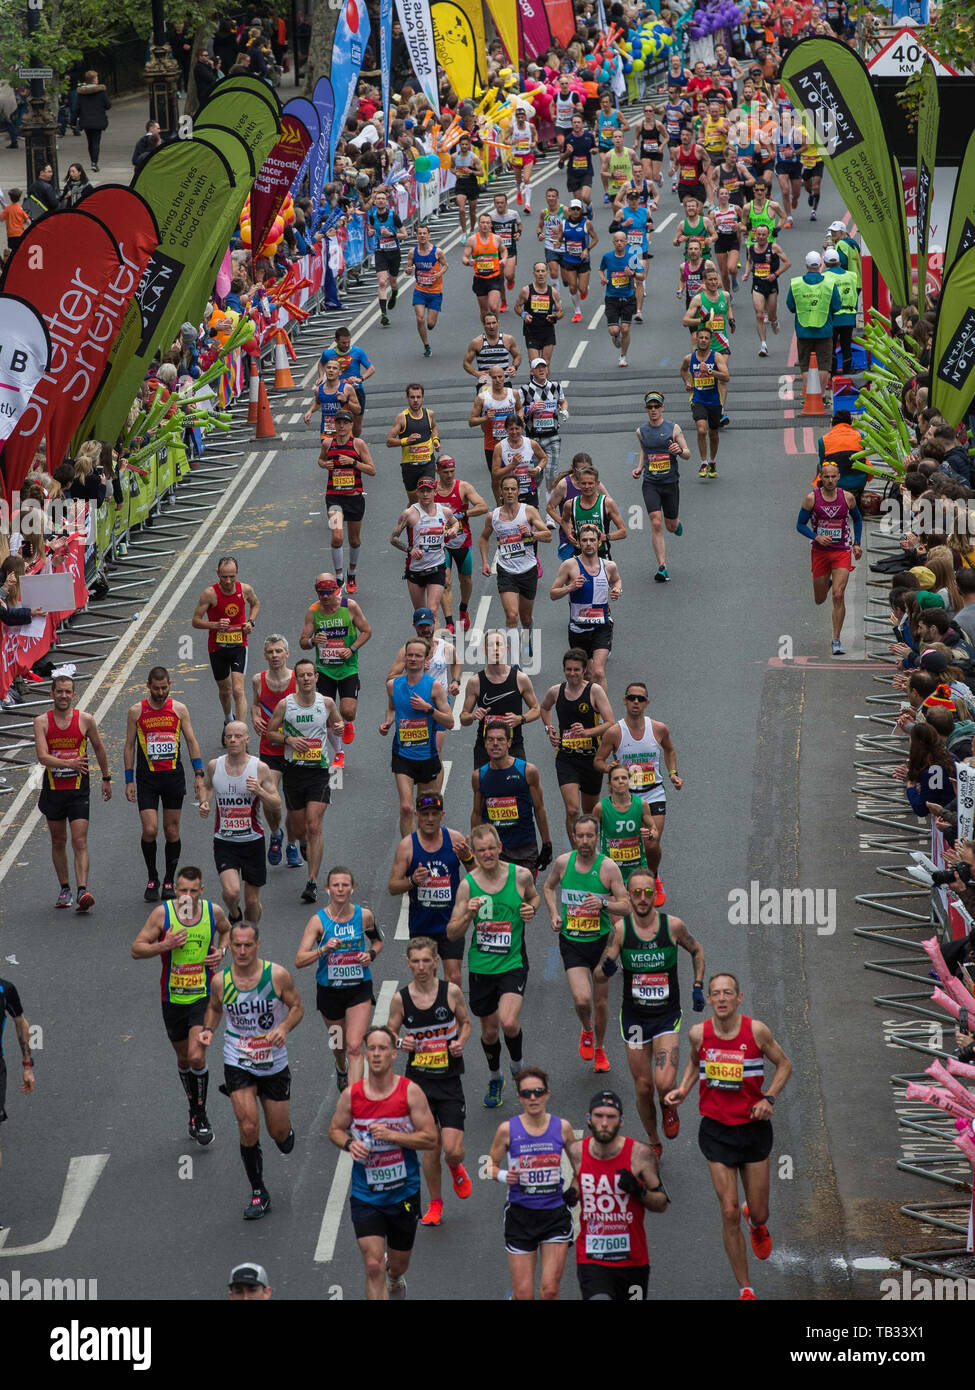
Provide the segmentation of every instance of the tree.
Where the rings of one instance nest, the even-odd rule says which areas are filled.
[[[304,93],[310,97],[319,76],[330,76],[333,44],[341,5],[332,0],[309,0],[308,15],[311,28],[308,57],[304,78]]]

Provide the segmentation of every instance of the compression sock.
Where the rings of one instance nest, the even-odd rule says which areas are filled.
[[[520,1028],[519,1031],[515,1036],[504,1035],[505,1044],[512,1062],[517,1064],[522,1060],[523,1040],[523,1032]]]
[[[195,1102],[195,1089],[193,1081],[193,1076],[191,1071],[182,1067],[178,1067],[178,1073],[181,1085],[192,1107]]]
[[[149,879],[153,881],[158,881],[156,844],[155,840],[150,840],[142,839],[140,843]]]
[[[240,1153],[250,1185],[253,1190],[263,1189],[263,1166],[261,1145],[258,1143],[252,1146],[240,1145]]]
[[[166,841],[164,846],[165,868],[165,883],[173,883],[181,854],[181,840]]]
[[[341,752],[343,739],[343,731],[337,731],[329,727],[328,730],[328,740],[331,746],[336,753]]]
[[[197,1097],[196,1102],[201,1109],[205,1108],[207,1099],[209,1074],[208,1067],[204,1066],[201,1070],[191,1069],[191,1078],[195,1082],[197,1090]]]
[[[500,1075],[501,1044],[499,1039],[492,1043],[487,1043],[482,1040],[482,1048],[488,1061],[489,1071],[492,1077]]]
[[[336,547],[332,546],[331,551],[332,567],[336,576],[341,575],[343,570],[343,546]]]
[[[350,574],[355,573],[360,552],[362,546],[350,546],[349,551],[349,570]]]

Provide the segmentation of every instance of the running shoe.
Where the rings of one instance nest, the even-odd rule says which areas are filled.
[[[195,1140],[197,1139],[198,1125],[198,1117],[196,1112],[191,1109],[188,1120],[188,1131],[189,1137]]]
[[[716,462],[712,461],[708,466],[708,479],[715,479],[717,476]]]
[[[336,1083],[337,1089],[340,1094],[349,1087],[349,1078],[348,1069],[342,1070],[336,1066]]]
[[[593,1060],[594,1056],[594,1035],[592,1030],[581,1029],[579,1043],[579,1055],[582,1060]]]
[[[343,744],[348,745],[355,741],[355,726],[353,721],[346,721],[343,729],[342,740]]]
[[[571,318],[570,322],[575,323],[580,323],[582,319],[581,311],[576,311]]]
[[[149,902],[158,902],[160,898],[159,884],[158,880],[150,879],[147,884],[144,894],[144,901]]]
[[[730,423],[730,417],[726,413],[722,413],[719,422],[719,427],[724,427]]]
[[[621,355],[619,359],[618,365],[620,368],[624,368],[628,367],[628,363],[625,355]]]
[[[740,1291],[739,1301],[757,1301],[757,1297],[754,1291],[751,1287],[745,1287]]]
[[[55,906],[57,909],[65,909],[71,906],[72,902],[72,892],[69,886],[63,886],[60,890]]]
[[[388,1272],[388,1256],[387,1258],[386,1284],[389,1300],[392,1301],[402,1301],[406,1299],[407,1287],[407,1282],[405,1277],[392,1278]]]
[[[673,534],[678,537],[682,536],[684,530],[682,522],[678,521],[678,524]]]
[[[163,883],[161,896],[163,901],[175,900],[176,895],[174,885],[170,880]]]
[[[668,571],[664,565],[660,565],[654,575],[654,581],[663,583],[669,582],[670,578]]]
[[[604,1048],[595,1048],[594,1063],[593,1071],[597,1073],[610,1072],[610,1063]]]
[[[743,1215],[748,1223],[752,1248],[757,1258],[764,1261],[770,1256],[772,1249],[772,1239],[766,1225],[752,1226],[749,1219],[748,1206],[746,1202],[742,1207]]]
[[[839,638],[833,638],[831,644],[831,654],[835,656],[838,655],[845,655],[845,650]]]
[[[611,201],[609,193],[605,191],[603,201],[604,205],[608,205]]]
[[[334,756],[331,767],[339,771],[345,770],[345,753],[343,749]]]
[[[84,913],[94,906],[95,902],[94,897],[87,888],[82,888],[79,893],[76,905],[76,913]]]
[[[503,312],[507,311],[508,306],[506,298],[503,297],[500,304],[499,311],[503,313]]]
[[[432,350],[430,344],[428,343],[424,345],[424,354],[425,358],[429,358],[432,354]]]
[[[279,829],[271,833],[267,854],[268,862],[273,865],[280,864],[282,860],[283,830]]]
[[[680,1129],[680,1120],[677,1111],[672,1107],[664,1105],[662,1108],[662,1125],[664,1134],[667,1139],[672,1139],[676,1137]]]
[[[515,278],[506,278],[505,283],[508,291],[513,291],[515,288]]]
[[[301,856],[297,843],[289,841],[286,846],[286,860],[288,867],[301,867]]]
[[[642,313],[638,311],[634,314],[633,319],[634,322],[643,323],[643,318]]]
[[[585,301],[588,297],[588,289],[586,290],[580,290],[580,300]]]
[[[444,626],[446,631],[450,633],[452,637],[455,633],[455,625],[452,617],[450,618],[445,618]]]
[[[463,1165],[459,1164],[456,1168],[451,1169],[452,1180],[455,1193],[459,1198],[464,1199],[469,1197],[472,1190],[472,1182]]]
[[[816,210],[812,210],[810,214],[810,221],[817,221],[817,214]]]
[[[666,901],[666,894],[664,890],[659,876],[655,876],[655,888],[654,907],[658,908],[664,905]]]
[[[490,1079],[488,1090],[483,1099],[483,1103],[486,1108],[498,1108],[502,1103],[502,1096],[505,1085],[504,1077],[500,1076],[499,1077]]]
[[[390,326],[390,320],[388,314],[384,313],[381,314],[380,323],[383,328]]]
[[[794,225],[792,216],[788,215],[783,225],[784,229],[791,229]]]
[[[731,277],[731,287],[733,292],[737,292],[739,288],[739,281],[737,275]]]
[[[469,630],[471,626],[471,619],[468,610],[463,610],[460,615],[460,621],[461,625],[464,630]]]
[[[522,194],[521,190],[519,187],[516,197],[516,205],[523,205],[524,200]]]
[[[270,1197],[266,1190],[262,1188],[253,1190],[251,1199],[243,1214],[245,1220],[257,1220],[263,1218],[270,1207]]]
[[[427,1210],[421,1218],[419,1223],[428,1226],[440,1226],[443,1212],[443,1200],[431,1200]]]
[[[199,1144],[204,1147],[209,1146],[214,1140],[214,1132],[205,1110],[201,1108],[195,1116],[196,1124],[196,1132],[194,1136]]]
[[[398,299],[398,288],[394,286],[391,290],[388,300],[388,306],[390,309],[394,308]]]
[[[311,904],[315,902],[317,898],[317,882],[313,879],[309,879],[306,883],[305,889],[300,896],[300,901]]]
[[[698,475],[700,479],[706,479],[709,475],[709,466],[707,462],[702,462]]]
[[[773,318],[769,320],[770,326],[773,333],[777,335],[779,331],[779,327],[778,320]]]
[[[355,595],[357,592],[357,582],[355,574],[350,574],[345,585],[345,590],[348,595]]]
[[[760,345],[758,356],[762,357],[768,356],[768,347],[766,342],[762,341]]]

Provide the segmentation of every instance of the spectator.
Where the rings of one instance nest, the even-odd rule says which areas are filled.
[[[225,74],[230,72],[236,62],[238,54],[238,42],[232,24],[228,19],[224,18],[220,22],[212,44],[214,56],[218,63],[220,68]]]
[[[5,224],[8,248],[11,252],[18,247],[27,228],[30,224],[31,219],[21,202],[23,194],[21,188],[9,188],[7,196],[9,201],[0,211],[0,218]]]
[[[198,104],[202,106],[207,100],[220,79],[220,75],[217,71],[213,59],[207,51],[202,50],[194,66],[194,76]]]
[[[407,44],[399,20],[395,18],[392,25],[390,67],[391,85],[398,90],[412,76],[412,67]]]
[[[107,493],[107,484],[100,467],[102,447],[100,441],[90,440],[82,444],[73,467],[73,476],[66,490],[66,495],[75,500],[99,505],[105,500]]]
[[[28,87],[24,85],[16,89],[15,96],[15,106],[11,116],[7,119],[6,126],[9,138],[8,149],[17,149],[19,136],[23,119],[29,110],[28,99]]]
[[[48,163],[40,169],[37,178],[29,185],[25,208],[33,221],[37,221],[45,212],[58,210],[58,194],[54,181],[53,167]]]
[[[916,722],[911,730],[907,763],[894,769],[892,777],[904,783],[906,797],[916,815],[923,818],[929,814],[928,804],[932,803],[942,807],[949,805],[955,798],[955,788],[952,781],[955,775],[955,763],[948,753],[944,739],[929,724]]]
[[[20,604],[20,577],[26,570],[25,561],[20,557],[9,556],[3,563],[2,570],[3,580],[0,584],[0,623],[12,626],[27,625],[33,618],[45,616],[45,611],[42,607],[28,608]],[[12,700],[9,704],[20,703]],[[11,707],[4,701],[5,707]]]
[[[167,38],[173,57],[180,67],[180,96],[184,95],[188,86],[189,68],[192,51],[192,39],[186,32],[185,21],[177,21],[172,24],[167,34]]]
[[[251,75],[257,75],[252,68],[251,56],[250,52],[241,52],[227,74],[228,76]]]
[[[98,73],[90,69],[85,75],[85,81],[78,89],[78,115],[79,125],[86,137],[92,170],[97,173],[100,167],[98,163],[102,134],[108,127],[107,112],[111,106],[106,87],[99,82]]]
[[[75,207],[82,198],[92,191],[92,187],[83,168],[80,164],[74,163],[68,166],[66,180],[59,199],[59,209],[64,210],[69,210]]]
[[[130,161],[135,168],[139,168],[153,147],[151,142],[153,135],[160,136],[160,124],[154,120],[148,120],[145,125],[145,133],[139,139],[136,144]]]
[[[928,550],[925,565],[934,575],[934,584],[930,587],[942,597],[946,611],[951,618],[962,605],[962,599],[955,580],[953,554],[948,546],[937,546]]]
[[[971,643],[975,644],[975,570],[965,568],[958,573],[955,579],[961,602],[953,618],[954,624]]]

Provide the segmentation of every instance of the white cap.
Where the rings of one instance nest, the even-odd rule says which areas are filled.
[[[837,231],[845,233],[847,229],[845,225],[842,221],[836,220],[830,224],[828,230],[831,232]]]
[[[578,199],[574,199],[569,203],[570,208],[584,208],[584,205],[582,201]]]
[[[805,256],[805,263],[807,268],[818,269],[821,263],[821,257],[819,252],[811,251]]]
[[[538,357],[531,361],[530,365],[532,370],[533,370],[539,367],[545,367],[549,365],[544,358]]]
[[[830,265],[840,264],[840,257],[835,248],[828,248],[825,252],[823,258],[825,264]]]

